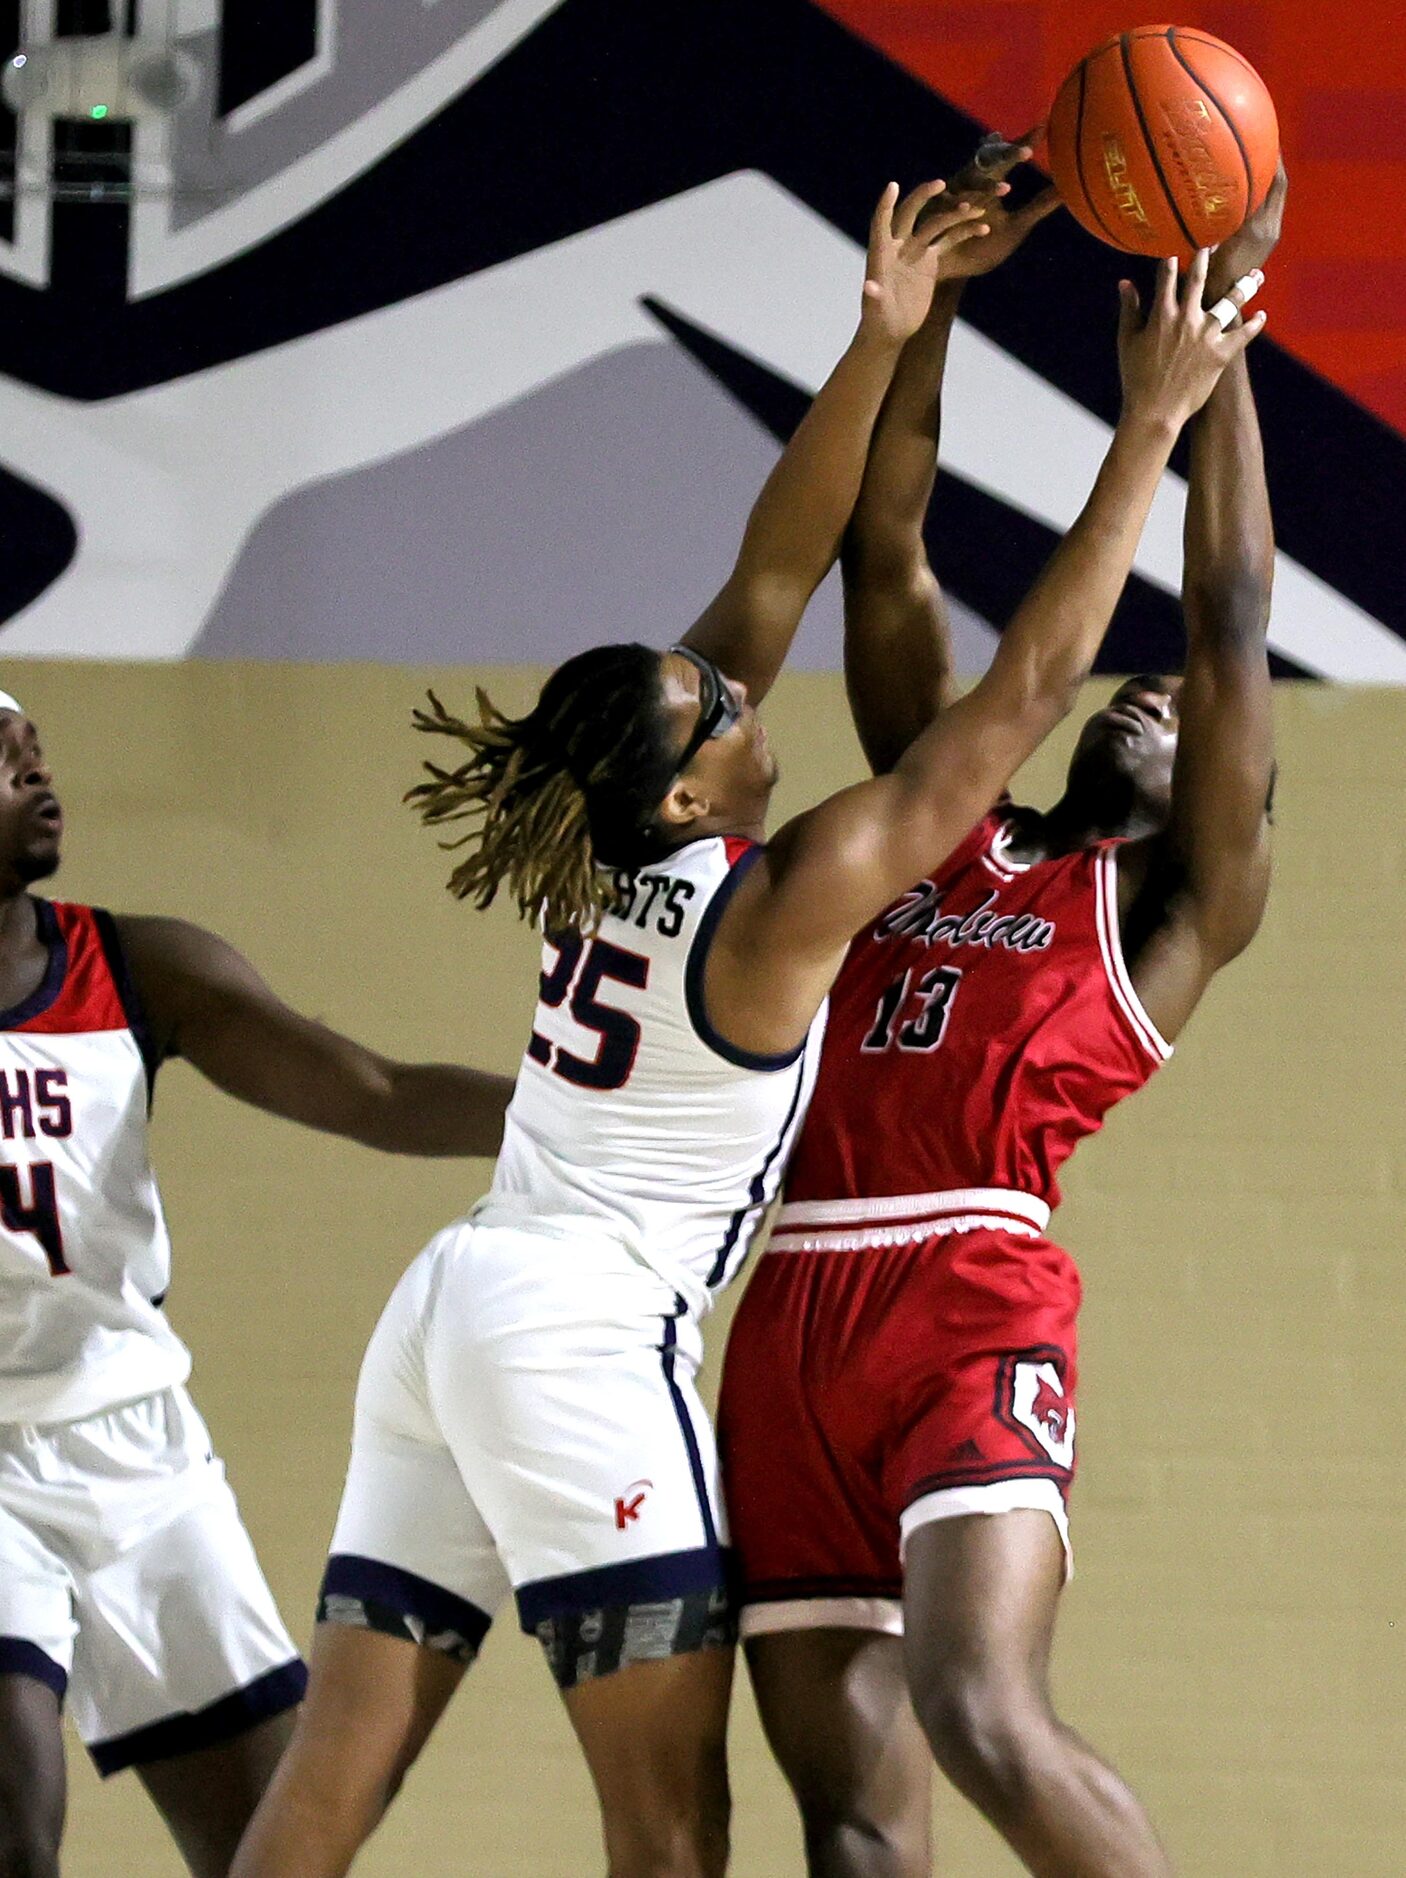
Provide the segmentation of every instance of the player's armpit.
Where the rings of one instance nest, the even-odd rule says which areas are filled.
[[[226,1093],[271,1113],[387,1151],[428,1155],[491,1155],[497,1151],[512,1084],[509,1079],[453,1065],[407,1064],[387,1059],[285,1005],[243,956],[219,937],[183,921],[158,918],[122,918],[117,926],[139,994],[164,1053],[182,1055]]]
[[[1199,1003],[1217,967],[1204,946],[1194,921],[1186,917],[1184,902],[1152,873],[1132,894],[1131,903],[1123,910],[1125,895],[1124,871],[1120,857],[1120,901],[1121,947],[1137,997],[1160,1036],[1170,1043],[1174,1042]]]
[[[1128,904],[1125,950],[1134,986],[1163,1035],[1175,1035],[1214,973],[1241,952],[1257,932],[1266,903],[1270,876],[1269,799],[1274,777],[1272,685],[1266,647],[1275,553],[1261,439],[1248,371],[1243,356],[1230,363],[1196,422],[1191,448],[1185,528],[1183,603],[1188,643],[1168,819],[1165,831],[1119,862],[1127,886],[1138,872],[1144,877]]]
[[[1137,997],[1162,1036],[1173,1042],[1199,1003],[1213,976],[1248,946],[1262,921],[1270,880],[1270,844],[1268,819],[1264,816],[1251,850],[1226,848],[1220,865],[1194,879],[1168,832],[1124,847],[1118,856],[1120,944]]]

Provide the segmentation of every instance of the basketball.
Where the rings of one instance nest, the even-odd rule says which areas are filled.
[[[1198,247],[1215,246],[1233,234],[1265,198],[1277,166],[1279,145],[1276,111],[1265,84],[1251,65],[1225,42],[1197,29],[1155,24],[1122,33],[1090,52],[1069,74],[1055,100],[1047,127],[1049,167],[1065,203],[1087,231],[1121,251],[1187,260]]]

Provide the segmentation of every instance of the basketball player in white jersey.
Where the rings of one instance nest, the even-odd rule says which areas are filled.
[[[482,697],[476,726],[434,711],[421,722],[468,745],[461,768],[435,770],[417,795],[428,822],[478,817],[452,885],[482,906],[504,886],[547,933],[536,1015],[490,1196],[431,1244],[399,1285],[370,1344],[359,1387],[352,1460],[324,1586],[309,1694],[292,1745],[234,1863],[235,1878],[336,1878],[349,1869],[508,1595],[545,1648],[597,1786],[612,1878],[703,1878],[725,1867],[728,1813],[724,1745],[734,1632],[712,1435],[694,1386],[701,1314],[742,1260],[777,1182],[811,1087],[827,992],[854,930],[947,853],[1069,706],[1102,637],[1176,434],[1247,339],[1228,337],[1166,282],[1144,330],[1125,304],[1121,340],[1127,404],[1090,505],[1004,637],[990,673],[886,774],[842,792],[762,841],[776,767],[755,714],[811,594],[833,561],[860,487],[869,439],[903,343],[925,320],[944,257],[987,226],[967,204],[917,219],[940,185],[927,185],[898,206],[892,185],[874,219],[859,331],[761,492],[732,577],[683,642],[662,654],[640,646],[604,646],[559,668],[526,718],[506,719]]]
[[[63,1702],[103,1774],[135,1766],[196,1878],[220,1878],[286,1740],[307,1675],[270,1596],[205,1428],[184,1387],[191,1359],[162,1312],[171,1253],[146,1141],[152,1082],[163,1059],[182,1056],[225,1090],[272,1113],[390,1150],[422,1154],[492,1154],[498,1143],[509,1083],[463,1069],[391,1063],[284,1007],[241,956],[212,935],[173,919],[129,918],[36,897],[30,889],[58,869],[63,819],[35,728],[12,696],[0,694],[0,1780],[0,1878],[55,1878],[65,1807]]]

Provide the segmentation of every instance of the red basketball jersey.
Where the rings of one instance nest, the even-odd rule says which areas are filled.
[[[910,1234],[917,1218],[937,1216],[1042,1230],[1059,1198],[1057,1172],[1080,1139],[1096,1130],[1113,1104],[1140,1087],[1170,1052],[1135,995],[1119,941],[1115,843],[1023,867],[1010,859],[1011,825],[998,810],[976,827],[935,876],[909,891],[854,940],[832,993],[829,1022],[813,1102],[789,1171],[775,1244],[797,1250],[808,1228],[825,1227],[817,1243],[836,1244],[839,1226],[884,1225],[884,1236]],[[872,1230],[853,1235],[872,1244]]]

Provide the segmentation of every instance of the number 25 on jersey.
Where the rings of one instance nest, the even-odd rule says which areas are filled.
[[[600,1091],[623,1088],[633,1070],[641,1038],[640,1024],[629,1014],[600,1001],[598,994],[604,982],[611,981],[641,990],[647,986],[650,960],[597,937],[589,941],[572,931],[547,940],[558,955],[554,966],[540,975],[539,1001],[551,1010],[567,1005],[573,1019],[585,1030],[596,1032],[598,1039],[594,1057],[578,1056],[533,1030],[528,1048],[530,1058],[575,1086]]]

